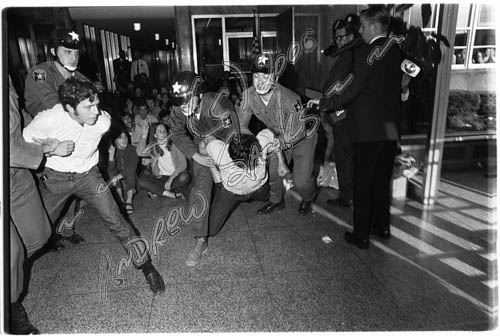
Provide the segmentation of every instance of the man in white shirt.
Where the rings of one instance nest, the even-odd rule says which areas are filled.
[[[67,200],[74,196],[81,198],[97,211],[111,231],[118,239],[131,258],[134,266],[142,270],[151,289],[155,293],[163,292],[165,287],[162,277],[153,266],[148,252],[141,246],[131,240],[137,237],[131,225],[120,213],[118,207],[104,181],[97,166],[99,157],[98,150],[98,145],[104,133],[108,131],[111,123],[111,119],[108,113],[100,110],[97,106],[99,102],[96,89],[91,82],[74,78],[68,78],[60,87],[58,92],[61,103],[48,110],[40,112],[23,131],[23,137],[28,142],[34,142],[51,137],[63,141],[70,140],[74,142],[74,150],[71,155],[64,157],[48,157],[44,169],[41,174],[40,190],[48,214],[52,223],[56,223]]]
[[[254,200],[265,201],[269,198],[269,189],[267,169],[267,158],[273,155],[282,154],[279,150],[279,143],[269,129],[264,129],[255,136],[251,134],[241,134],[234,136],[226,143],[211,136],[207,137],[200,145],[200,151],[205,152],[216,162],[215,182],[217,187],[210,211],[209,230],[209,237],[215,236],[220,230],[233,209],[242,202]],[[282,157],[278,157],[280,163],[279,168],[280,175],[285,175],[288,171]]]

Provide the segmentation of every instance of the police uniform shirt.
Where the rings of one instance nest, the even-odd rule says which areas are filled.
[[[87,172],[98,163],[99,156],[98,147],[100,141],[103,134],[107,132],[110,127],[111,121],[110,115],[106,112],[102,111],[94,125],[85,124],[82,126],[75,120],[64,110],[61,104],[57,104],[51,109],[40,112],[33,120],[23,131],[23,137],[28,142],[34,142],[38,139],[54,138],[60,141],[71,140],[75,142],[75,147],[73,153],[65,157],[55,156],[47,157],[46,166],[47,167],[60,172],[69,172],[82,173]]]
[[[59,103],[58,90],[60,85],[64,83],[65,79],[56,66],[54,62],[44,62],[32,67],[28,72],[25,84],[25,102],[27,111],[33,116],[35,116],[40,112],[51,108]],[[73,73],[76,78],[87,80],[89,79],[77,70]]]
[[[287,141],[289,140],[293,143],[305,137],[305,127],[303,118],[305,114],[301,113],[302,105],[299,96],[287,88],[279,84],[274,84],[276,85],[267,105],[265,104],[257,93],[254,86],[247,89],[242,95],[242,97],[248,97],[248,102],[242,102],[239,114],[241,129],[248,131],[248,127],[252,113],[261,121],[277,135],[283,135]],[[288,139],[286,138],[293,137],[295,139]]]

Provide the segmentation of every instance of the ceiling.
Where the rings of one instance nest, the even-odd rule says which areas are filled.
[[[130,37],[132,46],[135,47],[147,47],[151,44],[155,44],[154,34],[159,32],[161,44],[167,37],[170,41],[175,40],[175,14],[173,6],[116,6],[100,7],[69,7],[69,11],[73,20],[87,24],[105,30]],[[133,22],[141,22],[141,31],[138,32],[133,30]]]

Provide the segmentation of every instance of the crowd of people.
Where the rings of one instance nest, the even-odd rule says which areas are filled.
[[[11,88],[10,120],[11,204],[11,292],[10,327],[13,333],[39,333],[29,320],[19,299],[22,288],[24,244],[28,257],[44,245],[50,251],[63,250],[65,243],[80,244],[85,240],[67,221],[61,226],[61,219],[74,213],[82,203],[96,211],[127,253],[133,256],[134,266],[142,271],[153,293],[161,293],[166,289],[161,275],[154,267],[148,253],[132,243],[139,233],[133,229],[134,197],[141,188],[150,198],[161,197],[178,199],[188,208],[204,206],[204,212],[188,219],[194,242],[186,260],[186,266],[196,266],[208,251],[208,240],[219,232],[235,207],[242,202],[258,200],[266,203],[257,211],[262,216],[285,208],[285,193],[289,179],[302,199],[298,212],[302,215],[310,214],[318,190],[313,172],[318,133],[319,117],[306,113],[301,97],[281,84],[273,71],[271,55],[261,54],[253,62],[251,83],[245,92],[225,73],[222,84],[206,83],[193,71],[181,71],[161,87],[155,88],[150,84],[148,64],[135,53],[133,62],[126,60],[124,50],[113,63],[116,89],[112,95],[105,95],[100,87],[78,71],[80,41],[77,34],[67,29],[58,29],[53,34],[48,48],[54,59],[34,67],[28,71],[24,96],[27,114],[18,110],[16,91]],[[354,230],[345,234],[345,240],[361,249],[368,249],[370,233],[390,239],[390,197],[392,166],[398,149],[403,53],[389,38],[389,16],[384,6],[372,6],[357,15],[352,14],[333,24],[333,35],[337,45],[335,61],[323,90],[323,99],[307,101],[307,108],[317,108],[333,131],[334,153],[340,184],[340,198],[328,201],[331,206],[352,207]],[[261,122],[259,129],[250,126],[252,115]],[[34,213],[41,219],[34,225],[26,216]],[[108,184],[113,188],[99,188]]]

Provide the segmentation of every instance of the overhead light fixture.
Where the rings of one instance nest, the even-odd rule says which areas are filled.
[[[218,41],[219,47],[222,43],[221,39],[218,39]]]
[[[158,41],[159,41],[160,37],[160,34],[159,33],[155,33],[155,40]]]
[[[169,38],[165,39],[165,43],[168,47],[169,43],[169,39],[167,39]]]
[[[140,31],[141,29],[141,23],[134,23],[134,30],[136,31]]]
[[[174,50],[175,48],[175,43],[176,42],[172,41],[171,45]]]

